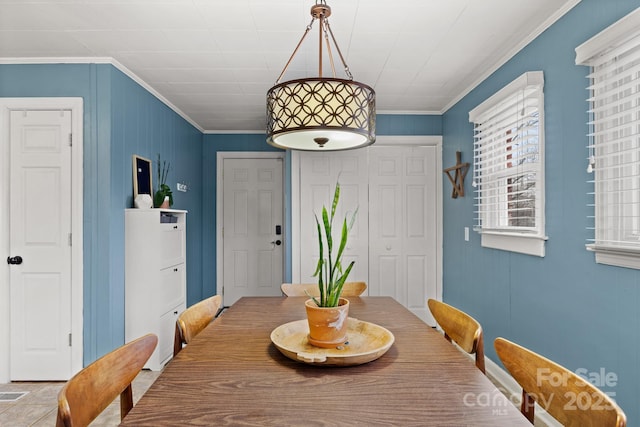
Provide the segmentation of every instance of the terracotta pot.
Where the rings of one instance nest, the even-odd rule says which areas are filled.
[[[309,343],[315,346],[325,348],[333,348],[343,344],[347,341],[347,321],[349,306],[349,301],[344,298],[340,298],[337,307],[318,307],[312,299],[307,300],[305,304],[310,333],[308,338]]]
[[[165,209],[171,208],[170,207],[170,205],[169,196],[165,196],[165,197],[162,204],[161,203],[160,208]]]

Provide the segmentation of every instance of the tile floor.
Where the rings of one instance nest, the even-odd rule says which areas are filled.
[[[57,394],[65,382],[14,382],[6,384],[0,384],[0,393],[15,392],[29,392],[15,402],[0,401],[0,426],[5,427],[51,427],[55,426],[57,409]],[[120,419],[119,397],[90,425],[94,427],[103,427],[118,426]],[[160,373],[155,371],[143,370],[133,382],[133,393],[135,403],[155,380]]]

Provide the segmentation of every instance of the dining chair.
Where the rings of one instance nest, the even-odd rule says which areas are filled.
[[[467,353],[471,354],[475,354],[475,363],[477,367],[481,372],[485,373],[483,331],[479,322],[466,313],[454,307],[443,302],[432,299],[428,299],[427,303],[430,311],[436,321],[443,331],[446,339],[450,342],[454,342]]]
[[[292,283],[283,283],[281,286],[282,293],[286,296],[319,296],[318,283],[308,283],[304,284]],[[342,295],[344,297],[353,297],[362,295],[366,291],[367,287],[366,282],[345,282],[343,286]]]
[[[174,340],[174,348],[173,355],[174,357],[181,351],[184,344],[189,344],[193,338],[205,328],[216,316],[222,304],[222,295],[215,295],[199,302],[189,307],[179,315],[176,321]]]
[[[534,408],[536,403],[563,425],[569,426],[592,427],[626,427],[626,417],[623,411],[608,395],[580,376],[560,365],[534,352],[508,340],[500,337],[495,339],[494,346],[497,354],[505,368],[522,388],[522,394],[521,411],[530,422],[534,424]]]
[[[56,427],[85,427],[92,421],[120,394],[120,401],[121,421],[133,407],[132,382],[147,362],[157,345],[158,339],[155,334],[147,334],[120,347],[103,356],[80,371],[64,384],[58,395],[58,406]]]

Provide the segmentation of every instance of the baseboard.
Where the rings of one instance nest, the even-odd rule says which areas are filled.
[[[519,409],[521,403],[522,389],[516,381],[504,370],[497,364],[485,356],[485,368],[486,374],[492,381],[508,399],[512,403]],[[562,425],[536,404],[535,411],[535,421],[534,425],[537,427],[562,427]]]

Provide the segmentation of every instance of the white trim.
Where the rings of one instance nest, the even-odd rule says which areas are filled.
[[[543,71],[533,71],[524,73],[488,98],[469,112],[469,121],[472,122],[477,123],[480,116],[481,116],[507,98],[513,96],[516,92],[524,89],[529,86],[544,85],[544,75]]]
[[[485,356],[485,369],[487,377],[492,380],[497,387],[519,411],[522,395],[522,389],[518,383],[510,375],[491,359]],[[535,410],[535,420],[540,422],[547,427],[562,427],[562,425],[537,404]]]
[[[300,239],[300,214],[301,210],[300,203],[300,152],[292,149],[291,162],[291,208],[292,212],[291,237],[291,254],[292,282],[299,282],[301,275],[301,259],[295,256],[301,254]],[[400,136],[388,136],[377,136],[374,146],[378,145],[387,146],[433,146],[437,148],[436,158],[438,171],[442,171],[442,136],[438,135]],[[438,214],[436,227],[437,231],[436,241],[437,245],[436,260],[438,270],[436,274],[436,293],[437,299],[442,300],[442,268],[443,228],[442,208],[443,204],[442,187],[442,174],[438,172],[436,186],[438,190],[436,210]]]
[[[544,71],[532,71],[524,73],[477,106],[469,112],[469,121],[475,124],[491,123],[494,119],[495,110],[528,88],[535,88],[535,94],[531,97],[537,99],[539,116],[538,127],[540,131],[538,137],[538,154],[540,159],[534,170],[537,178],[536,191],[536,220],[535,234],[520,233],[513,229],[497,230],[494,223],[484,223],[483,212],[484,198],[480,194],[479,206],[482,225],[478,224],[475,228],[481,235],[481,246],[496,249],[543,257],[545,256],[545,242],[548,238],[545,234],[545,150],[544,123],[545,119],[544,110]],[[474,137],[474,153],[478,144],[482,147],[484,143],[484,138]],[[480,171],[474,154],[474,179]],[[490,184],[495,182],[495,178],[487,178]],[[483,228],[481,227],[493,227],[493,229]]]
[[[229,135],[238,134],[260,134],[265,135],[265,141],[266,139],[266,132],[263,128],[263,130],[239,130],[241,131],[235,130],[206,130],[202,132],[205,134],[211,134],[218,135],[231,134]]]
[[[388,110],[377,110],[375,114],[384,115],[440,115],[444,112],[437,110],[396,110],[392,111]]]
[[[575,61],[576,65],[589,65],[590,61],[629,40],[640,35],[640,8],[638,8],[594,36],[579,46],[575,48],[576,56]]]
[[[640,44],[640,8],[639,7],[575,48],[576,55],[575,64],[589,66],[592,73],[590,93],[591,97],[589,110],[594,109],[594,105],[611,110],[617,106],[620,101],[612,100],[604,101],[597,88],[601,85],[619,78],[613,69],[622,69],[632,60],[625,56]],[[631,242],[624,243],[627,237],[612,236],[606,233],[595,239],[595,243],[586,245],[587,250],[595,252],[596,263],[640,270],[640,252],[637,248],[625,246]],[[609,204],[609,200],[606,196],[613,190],[605,188],[607,183],[618,179],[615,171],[625,166],[615,161],[604,171],[610,170],[614,172],[600,174],[594,183],[596,216],[594,233],[597,237],[601,230],[609,229],[610,222],[621,216],[629,215],[620,203]],[[615,138],[601,142],[599,135],[591,135],[590,140],[590,154],[595,155],[595,163],[601,160],[598,149],[603,143],[606,148],[619,141]],[[607,125],[611,120],[598,117],[597,113],[591,113],[594,124],[590,127],[597,128]],[[603,218],[599,215],[603,206],[608,212]],[[624,231],[630,226],[624,223],[619,228]],[[633,127],[638,123],[632,121],[627,127]],[[622,181],[632,178],[622,176]],[[610,74],[599,74],[606,71]]]
[[[636,269],[640,269],[640,260],[637,255],[624,254],[620,253],[613,253],[605,251],[594,250],[595,254],[595,259],[596,263],[609,265],[627,268]]]
[[[281,159],[283,162],[283,172],[282,176],[283,182],[283,205],[285,201],[284,189],[286,189],[284,164],[285,158],[285,153],[276,151],[268,152],[248,152],[218,151],[216,158],[216,292],[221,295],[224,278],[224,268],[223,221],[224,209],[223,203],[224,199],[223,163],[226,158],[238,158]],[[283,230],[286,230],[286,212],[283,208]],[[283,278],[285,272],[283,263]],[[286,246],[286,238],[285,238],[284,243]]]
[[[204,129],[191,119],[191,118],[133,72],[115,59],[111,57],[45,57],[33,58],[16,57],[12,58],[0,58],[0,64],[110,64],[122,72],[167,106],[202,133],[204,133]]]
[[[0,58],[0,64],[12,64],[16,65],[23,64],[85,64],[89,63],[106,64],[112,64],[115,60],[110,57],[7,57],[3,58]]]
[[[545,241],[549,238],[545,237],[513,233],[501,233],[481,232],[481,246],[484,247],[532,255],[543,257],[545,256]]]
[[[600,246],[593,244],[587,244],[586,249],[595,253],[595,259],[596,263],[635,269],[640,269],[640,252],[637,250],[625,250],[621,248],[613,248]]]
[[[391,146],[395,145],[400,146],[442,146],[442,136],[438,135],[430,135],[390,136],[384,135],[386,136],[377,136],[375,145]]]
[[[574,0],[572,1],[567,1],[556,13],[551,16],[518,44],[494,63],[494,66],[482,74],[478,75],[477,79],[466,89],[448,103],[443,109],[441,113],[442,115],[483,82],[491,75],[510,60],[530,43],[533,41],[578,4],[582,0]]]
[[[300,203],[300,152],[292,149],[291,154],[291,193],[290,197],[291,201],[291,255],[292,283],[300,283],[301,273],[301,267],[300,252],[301,254],[300,235],[301,224],[300,215],[301,210]]]
[[[72,129],[73,137],[71,166],[72,170],[71,206],[72,224],[72,255],[71,283],[72,290],[71,309],[73,344],[71,352],[71,363],[72,373],[78,372],[83,366],[83,205],[83,99],[78,97],[46,98],[0,98],[0,159],[0,181],[9,183],[8,153],[9,141],[9,117],[11,110],[39,109],[72,110]],[[8,382],[10,375],[9,357],[10,349],[10,336],[9,321],[10,317],[9,296],[9,270],[5,267],[1,273],[0,290],[0,342],[6,345],[0,345],[0,377],[0,383]],[[9,239],[8,220],[5,209],[0,212],[0,248],[6,254],[9,249]],[[9,206],[9,192],[5,185],[0,185],[0,200],[4,206]]]

